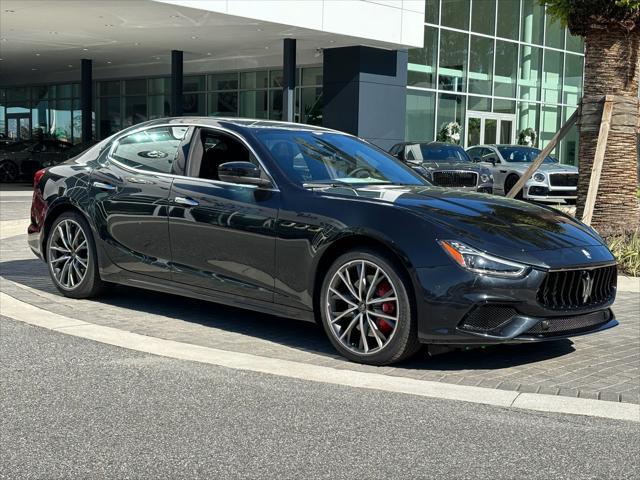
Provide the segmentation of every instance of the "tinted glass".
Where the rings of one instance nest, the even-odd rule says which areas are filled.
[[[405,138],[409,141],[430,141],[434,139],[435,117],[435,93],[431,92],[412,90],[408,90],[406,102],[406,131]]]
[[[493,70],[494,46],[494,42],[491,38],[471,36],[471,47],[469,65],[469,93],[474,93],[487,95],[491,94]]]
[[[514,98],[516,95],[516,87],[518,63],[518,45],[514,43],[502,41],[496,41],[496,58],[494,84],[494,94],[497,96]]]
[[[537,156],[541,153],[541,149],[526,147],[498,147],[498,149],[503,158],[509,162],[524,163],[533,162]],[[543,163],[555,163],[558,161],[551,157],[547,157]]]
[[[437,28],[424,26],[424,48],[409,49],[408,60],[408,78],[407,82],[409,86],[427,87],[434,88],[436,81],[436,68],[438,49],[438,33]]]
[[[452,31],[442,30],[441,33],[440,49],[439,82],[441,90],[465,91],[465,83],[467,56],[468,34],[460,33]]]
[[[441,24],[445,26],[465,30],[469,29],[469,0],[442,0],[441,11]]]
[[[496,36],[516,40],[518,39],[519,25],[519,16],[520,2],[515,0],[498,0],[497,5],[497,27]]]
[[[495,28],[495,18],[496,0],[473,0],[472,5],[472,18],[471,29],[472,31],[489,35],[493,35]]]
[[[407,145],[405,152],[406,160],[435,161],[442,163],[451,163],[468,162],[472,160],[462,147],[453,145],[441,144],[432,145],[426,144],[417,144],[413,145]]]
[[[114,159],[127,166],[141,170],[153,172],[170,173],[180,144],[186,133],[188,127],[158,127],[129,135],[119,140],[115,150],[110,154]]]
[[[313,183],[379,184],[383,183],[425,185],[425,181],[402,163],[380,150],[352,137],[334,133],[273,130],[256,131],[256,137],[271,153],[272,157],[291,180],[299,185]]]

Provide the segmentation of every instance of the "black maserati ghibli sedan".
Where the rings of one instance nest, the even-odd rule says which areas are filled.
[[[379,149],[350,135],[313,126],[253,120],[184,117],[154,120],[122,131],[72,159],[36,172],[28,240],[33,252],[47,263],[52,281],[64,296],[87,299],[114,283],[192,297],[278,315],[321,323],[334,347],[350,360],[379,365],[394,363],[415,353],[421,344],[457,345],[537,342],[599,331],[618,324],[610,308],[616,293],[616,261],[594,230],[552,208],[494,196],[435,187],[403,163]]]

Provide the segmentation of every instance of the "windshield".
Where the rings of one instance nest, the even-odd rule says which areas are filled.
[[[309,131],[263,130],[256,133],[258,140],[270,151],[273,158],[292,181],[300,185],[320,183],[373,184],[394,184],[427,185],[427,182],[405,165],[377,148],[350,136],[329,132]]]
[[[533,147],[498,147],[498,150],[502,156],[507,162],[524,163],[529,163],[534,161],[537,156],[541,153],[541,150]],[[557,163],[558,160],[549,156],[545,158],[544,163]]]
[[[414,144],[406,146],[406,159],[410,161],[412,160],[421,161],[428,161],[440,163],[448,163],[471,162],[470,158],[463,148],[455,145],[439,144]]]

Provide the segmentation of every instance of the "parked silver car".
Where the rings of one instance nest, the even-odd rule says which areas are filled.
[[[466,150],[473,161],[491,167],[493,175],[493,193],[500,195],[506,195],[542,150],[536,148],[517,145],[477,145]],[[578,170],[575,166],[561,164],[554,157],[547,157],[539,168],[527,182],[517,197],[525,199],[546,202],[556,202],[575,203],[577,193],[578,175]]]

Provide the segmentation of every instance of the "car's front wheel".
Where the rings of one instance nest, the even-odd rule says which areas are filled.
[[[99,276],[96,251],[89,225],[82,216],[74,212],[66,212],[57,218],[50,228],[46,246],[47,260],[50,275],[56,287],[63,295],[73,298],[87,298],[95,296],[102,291],[104,285]]]
[[[356,249],[337,258],[326,273],[321,290],[320,306],[323,326],[331,342],[342,355],[354,361],[376,365],[385,365],[400,361],[414,354],[420,347],[417,337],[417,323],[409,296],[410,284],[403,269],[381,252],[368,249]]]
[[[9,160],[5,160],[0,162],[0,182],[4,183],[8,183],[17,182],[19,175],[19,170],[17,165],[13,161]]]

